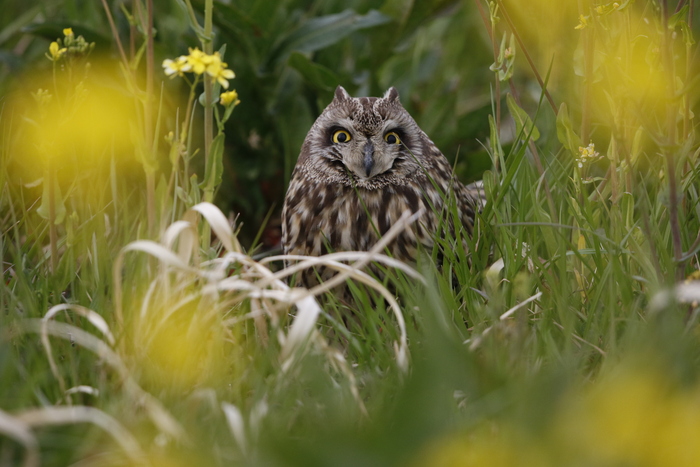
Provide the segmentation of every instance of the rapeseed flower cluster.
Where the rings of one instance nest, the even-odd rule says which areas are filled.
[[[63,29],[64,37],[52,42],[49,47],[49,51],[46,55],[48,59],[54,62],[57,62],[65,58],[78,57],[86,56],[93,50],[95,43],[89,43],[84,39],[82,35],[76,37],[71,27]]]
[[[579,147],[579,156],[576,160],[579,168],[583,168],[583,166],[589,164],[598,160],[602,157],[595,149],[595,143],[591,142],[587,147]]]
[[[189,55],[177,57],[176,59],[165,59],[162,64],[165,74],[172,78],[179,76],[184,76],[184,73],[191,72],[199,76],[206,74],[214,81],[219,83],[224,89],[228,89],[229,84],[228,80],[232,79],[236,76],[233,71],[227,68],[227,63],[223,62],[218,51],[210,55],[196,48],[189,48]]]

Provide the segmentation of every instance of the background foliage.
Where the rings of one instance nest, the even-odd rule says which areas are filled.
[[[159,64],[202,44],[184,1],[154,1],[155,100],[160,120],[120,106],[120,102],[146,103],[146,2],[106,2],[133,72],[127,72],[101,2],[4,0],[0,25],[1,165],[0,218],[3,282],[0,286],[0,381],[0,417],[0,465],[33,464],[37,453],[43,465],[251,465],[696,465],[698,423],[698,261],[700,216],[695,118],[699,93],[692,1],[554,2],[544,0],[479,3],[471,1],[214,1],[214,50],[223,50],[241,101],[226,123],[222,181],[215,202],[236,221],[237,241],[210,210],[192,234],[193,206],[207,195],[196,183],[205,180],[202,107],[198,103],[184,149],[172,143],[184,117],[189,89],[181,78],[167,80]],[[381,95],[390,85],[398,88],[402,103],[452,162],[464,182],[484,177],[488,202],[466,251],[449,235],[416,266],[427,286],[407,273],[390,270],[385,281],[401,297],[399,314],[375,293],[358,287],[355,315],[327,296],[319,316],[288,297],[256,296],[241,287],[270,291],[265,260],[245,255],[274,249],[279,241],[279,209],[303,138],[339,83],[354,95]],[[58,71],[72,74],[64,88],[55,87],[55,64],[44,56],[66,26],[95,45],[92,55]],[[59,164],[35,157],[42,142],[63,141]],[[66,102],[58,111],[31,96],[40,86]],[[110,96],[93,107],[79,107],[81,89]],[[311,322],[308,346],[295,343],[294,324]],[[406,323],[409,370],[401,363],[402,318]],[[191,2],[198,24],[203,22],[205,1]],[[40,337],[41,325],[51,330],[50,348]],[[153,145],[143,144],[143,128],[152,128]],[[107,131],[107,142],[83,137]],[[59,201],[48,201],[51,182]]]

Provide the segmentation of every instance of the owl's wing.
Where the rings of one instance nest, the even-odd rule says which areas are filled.
[[[464,191],[465,195],[468,199],[469,204],[471,204],[477,207],[480,212],[486,205],[486,197],[484,189],[483,181],[480,180],[465,186],[465,190]]]

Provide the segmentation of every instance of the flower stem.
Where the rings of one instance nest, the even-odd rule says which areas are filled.
[[[205,107],[204,108],[204,138],[205,160],[205,167],[209,167],[211,154],[210,153],[213,137],[213,109],[212,104],[213,82],[208,76],[204,78]],[[212,34],[213,10],[213,0],[205,0],[204,21],[204,32],[203,49],[206,54],[213,55],[213,38]],[[210,243],[210,232],[206,222],[202,232],[202,246],[207,250]],[[213,191],[205,187],[204,200],[208,202],[213,202]]]
[[[50,261],[52,274],[56,273],[58,265],[57,238],[56,221],[56,211],[55,207],[56,200],[55,189],[56,179],[53,166],[50,161],[47,173],[49,179],[44,182],[49,184],[49,226],[50,248]]]
[[[153,22],[153,0],[147,0],[147,48],[146,52],[147,56],[146,66],[147,70],[146,79],[146,97],[144,118],[145,120],[145,137],[144,142],[147,151],[151,152],[153,147],[152,111],[153,91],[154,63]],[[148,171],[147,176],[147,205],[148,231],[151,236],[155,234],[155,220],[156,216],[155,209],[155,176],[152,171]],[[150,157],[155,158],[155,154],[150,154]]]
[[[676,126],[675,119],[678,109],[674,106],[675,83],[671,38],[669,37],[668,20],[668,9],[667,0],[661,0],[662,22],[662,62],[666,73],[667,89],[666,117],[667,121],[667,141],[663,150],[667,164],[667,174],[669,186],[669,217],[673,249],[676,266],[675,279],[678,281],[683,279],[682,243],[678,215],[678,198],[674,149],[676,145]]]

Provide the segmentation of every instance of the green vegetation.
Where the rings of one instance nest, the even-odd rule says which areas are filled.
[[[0,285],[0,465],[142,465],[165,466],[214,465],[632,465],[636,466],[697,465],[700,430],[699,253],[700,249],[699,154],[694,118],[699,98],[694,4],[686,1],[557,2],[534,1],[230,1],[201,0],[110,2],[5,0],[0,25],[0,245],[3,279]],[[393,84],[406,108],[454,164],[463,181],[483,178],[488,201],[471,239],[445,237],[415,265],[401,265],[382,255],[382,244],[368,255],[339,254],[286,267],[268,250],[276,243],[279,207],[303,137],[339,83],[355,95],[379,95]],[[357,308],[352,314],[321,287],[309,291],[287,287],[286,277],[319,261],[351,281]],[[379,260],[387,271],[378,279],[359,273],[358,266]]]

